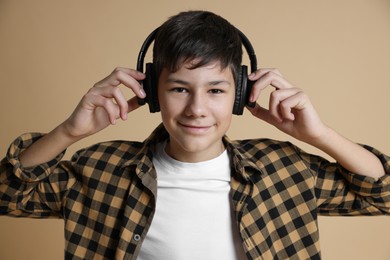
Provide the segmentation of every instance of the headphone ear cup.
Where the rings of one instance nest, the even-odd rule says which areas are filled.
[[[247,74],[247,66],[243,65],[238,73],[237,77],[236,90],[234,105],[233,110],[233,114],[238,115],[242,115],[246,104],[248,94],[247,91],[247,85],[248,81]]]
[[[146,76],[143,82],[144,82],[143,87],[146,94],[146,98],[145,99],[149,106],[149,111],[152,113],[158,112],[160,111],[160,107],[158,102],[157,85],[157,78],[156,73],[154,67],[152,63],[147,63],[145,66],[145,72]]]

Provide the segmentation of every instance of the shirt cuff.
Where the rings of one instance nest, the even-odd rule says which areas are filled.
[[[381,162],[383,166],[385,171],[385,175],[377,179],[370,177],[361,175],[357,173],[352,173],[344,169],[343,169],[342,173],[344,177],[350,184],[350,188],[356,193],[360,195],[365,196],[378,197],[389,196],[390,192],[390,157],[382,153],[376,149],[372,147],[365,145],[361,145],[366,149],[372,153],[377,156],[377,157]]]
[[[15,176],[24,182],[36,182],[41,181],[47,177],[61,160],[66,152],[64,151],[58,155],[53,159],[45,163],[31,167],[23,167],[20,162],[19,156],[23,151],[40,138],[45,134],[39,133],[27,133],[21,135],[12,142],[8,150],[7,155],[7,159],[9,163],[13,166],[13,171]]]

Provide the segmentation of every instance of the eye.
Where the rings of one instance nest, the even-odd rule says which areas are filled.
[[[175,87],[177,88],[172,88],[171,91],[174,92],[180,93],[184,93],[188,92],[185,88],[179,87]]]
[[[215,94],[219,94],[224,93],[224,91],[220,89],[213,89],[209,90],[210,93]]]

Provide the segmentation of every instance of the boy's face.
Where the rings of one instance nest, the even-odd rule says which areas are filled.
[[[159,78],[158,89],[158,95],[162,119],[165,127],[170,135],[170,141],[167,145],[167,153],[175,159],[186,162],[198,162],[212,159],[221,154],[224,149],[222,138],[231,124],[233,106],[235,94],[235,84],[231,70],[228,68],[222,71],[218,62],[213,62],[202,67],[194,69],[188,69],[190,63],[184,63],[178,71],[172,72],[166,69],[163,70]]]

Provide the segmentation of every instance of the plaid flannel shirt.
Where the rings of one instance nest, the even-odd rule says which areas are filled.
[[[155,144],[169,138],[166,130],[160,125],[145,142],[114,141],[100,143],[79,151],[68,161],[61,161],[63,154],[47,163],[28,169],[22,167],[18,159],[20,152],[39,138],[41,134],[24,134],[12,143],[0,167],[0,214],[19,217],[35,217],[39,218],[54,217],[64,219],[65,235],[65,259],[135,259],[153,219],[157,190],[156,173],[152,163]],[[233,141],[224,136],[224,141],[230,157],[232,173],[231,184],[231,194],[232,206],[240,233],[244,250],[248,259],[320,259],[319,232],[317,222],[317,214],[332,215],[377,215],[390,214],[390,158],[376,150],[365,146],[381,160],[386,171],[386,175],[378,180],[348,172],[336,163],[331,163],[320,157],[305,153],[290,143],[265,139]]]

